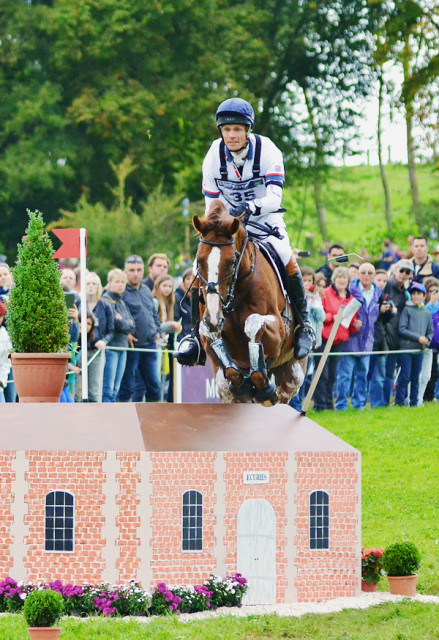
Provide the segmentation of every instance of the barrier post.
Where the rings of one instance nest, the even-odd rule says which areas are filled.
[[[332,328],[316,371],[307,394],[302,405],[301,415],[305,415],[308,408],[324,367],[337,332],[339,326],[343,318],[345,306],[341,305],[335,317],[333,326]]]

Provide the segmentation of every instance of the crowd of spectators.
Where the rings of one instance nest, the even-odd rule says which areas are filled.
[[[305,382],[299,394],[289,404],[299,409],[327,344],[337,313],[341,306],[354,309],[339,326],[313,396],[315,410],[344,410],[350,407],[361,410],[369,404],[373,409],[391,404],[421,406],[425,402],[439,399],[438,363],[439,333],[439,245],[429,255],[427,238],[410,238],[409,250],[403,253],[389,241],[385,242],[377,268],[366,258],[345,260],[346,250],[342,244],[334,244],[327,248],[324,264],[316,271],[307,265],[301,268],[310,316],[317,338],[315,353],[309,359]],[[169,274],[170,262],[165,253],[155,253],[147,260],[147,274],[142,256],[127,256],[123,269],[111,269],[104,284],[95,272],[86,272],[87,345],[81,345],[80,316],[80,269],[70,261],[60,264],[60,282],[71,304],[67,302],[70,332],[70,348],[73,354],[62,397],[63,402],[81,401],[81,349],[87,349],[88,373],[88,402],[173,401],[173,352],[177,342],[191,332],[190,289],[193,278],[192,267],[187,268],[176,278]],[[7,355],[11,348],[7,330],[6,300],[13,283],[7,262],[0,262],[0,401],[15,402],[16,396]]]

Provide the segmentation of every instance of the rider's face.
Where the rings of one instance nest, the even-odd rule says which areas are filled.
[[[230,124],[221,126],[221,132],[225,143],[228,149],[232,152],[232,151],[236,152],[244,147],[247,143],[247,139],[246,126],[241,124]]]

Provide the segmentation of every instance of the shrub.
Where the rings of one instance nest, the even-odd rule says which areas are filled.
[[[396,542],[385,548],[382,559],[384,570],[388,576],[406,576],[414,574],[419,567],[421,558],[420,553],[416,546],[410,542]]]
[[[69,342],[69,333],[67,311],[62,288],[59,279],[58,263],[52,257],[54,252],[51,240],[44,230],[44,224],[41,212],[28,212],[29,222],[26,234],[18,248],[18,263],[12,270],[14,283],[8,304],[8,328],[14,351],[22,353],[55,353],[66,350]]]
[[[64,610],[64,604],[62,595],[50,589],[44,589],[42,590],[34,591],[26,598],[23,609],[24,615],[28,626],[33,627],[47,627],[54,626],[59,620]]]

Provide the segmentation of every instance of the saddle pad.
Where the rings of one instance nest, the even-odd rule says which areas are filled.
[[[275,272],[282,290],[283,295],[287,300],[287,274],[286,269],[279,257],[272,246],[268,242],[258,241],[255,243],[259,248],[264,256],[268,261],[271,265]]]

